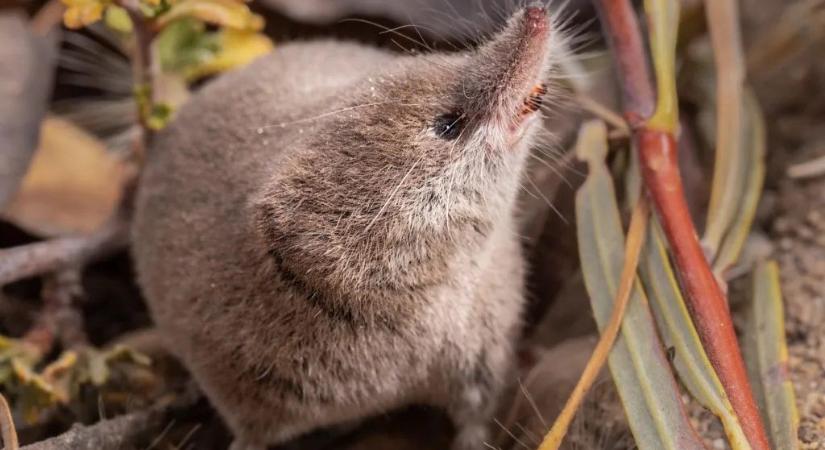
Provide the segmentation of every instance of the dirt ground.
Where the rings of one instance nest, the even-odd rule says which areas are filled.
[[[789,176],[788,167],[825,156],[825,129],[821,126],[825,118],[825,64],[821,47],[823,43],[821,34],[809,46],[779,67],[754,76],[754,86],[763,106],[768,125],[769,155],[766,190],[758,215],[759,227],[771,240],[775,257],[780,265],[791,376],[794,384],[801,421],[798,437],[803,449],[825,449],[825,174],[807,179],[794,179]],[[776,18],[799,2],[748,0],[743,5],[746,41],[752,46],[758,45],[760,34],[776,22]]]

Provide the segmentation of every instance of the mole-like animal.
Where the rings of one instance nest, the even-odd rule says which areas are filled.
[[[498,33],[476,49],[459,52],[404,55],[335,40],[285,44],[272,54],[208,84],[183,107],[171,125],[156,136],[147,156],[137,196],[133,230],[135,270],[155,321],[170,348],[179,355],[235,435],[234,449],[257,449],[280,444],[318,428],[351,422],[411,404],[426,404],[444,408],[456,424],[455,450],[483,449],[498,395],[509,376],[525,298],[525,267],[516,224],[516,201],[528,154],[541,124],[539,110],[561,41],[544,6],[529,6],[516,11]]]

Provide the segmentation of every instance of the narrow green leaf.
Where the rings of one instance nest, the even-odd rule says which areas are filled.
[[[773,448],[777,450],[794,450],[798,448],[797,431],[799,424],[799,416],[796,406],[794,391],[788,370],[788,352],[785,338],[784,315],[778,269],[774,261],[759,264],[754,274],[753,285],[753,301],[746,331],[747,341],[745,356],[757,400],[768,428]]]
[[[715,106],[715,154],[713,180],[703,240],[706,247],[715,256],[721,247],[723,238],[734,219],[745,181],[737,176],[737,169],[741,167],[744,156],[742,135],[744,116],[742,101],[745,74],[744,59],[742,52],[737,3],[733,0],[717,0],[712,2],[706,1],[706,14],[713,50],[713,58],[715,65],[715,85],[713,99]]]
[[[761,194],[765,173],[766,137],[764,119],[756,98],[750,90],[745,89],[743,93],[743,112],[742,129],[740,133],[739,147],[735,151],[739,152],[740,156],[736,158],[739,162],[733,169],[730,175],[737,179],[738,192],[735,197],[736,205],[736,212],[732,217],[716,257],[713,262],[713,269],[717,274],[721,274],[736,263],[750,230]]]
[[[610,355],[608,363],[629,421],[636,443],[640,449],[670,450],[703,449],[703,445],[686,417],[679,390],[658,337],[645,295],[638,280],[630,298],[620,335]],[[601,329],[609,320],[622,269],[624,246],[624,238],[613,183],[604,162],[606,151],[606,130],[603,122],[588,122],[580,130],[577,154],[588,161],[590,175],[576,194],[576,212],[579,249],[585,281],[596,320]]]

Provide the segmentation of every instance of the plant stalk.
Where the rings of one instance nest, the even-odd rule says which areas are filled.
[[[754,398],[729,311],[726,298],[715,278],[698,240],[697,233],[690,216],[678,167],[677,148],[673,128],[649,128],[646,119],[652,116],[656,99],[651,81],[651,75],[634,10],[628,0],[599,0],[597,3],[605,33],[611,45],[621,81],[625,117],[631,126],[642,169],[643,181],[666,235],[674,260],[682,290],[703,345],[754,450],[769,450],[769,446],[766,432]],[[676,94],[659,92],[660,95]]]

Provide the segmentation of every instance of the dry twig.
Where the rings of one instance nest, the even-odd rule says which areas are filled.
[[[0,429],[2,432],[2,437],[5,450],[17,450],[19,447],[17,435],[10,409],[8,404],[4,396],[0,393]]]
[[[0,250],[0,286],[16,281],[73,266],[80,266],[125,247],[128,239],[128,225],[125,218],[118,216],[109,222],[101,229],[89,235],[84,236],[64,237],[17,247]]]
[[[825,155],[824,155],[812,160],[789,166],[787,170],[787,175],[791,178],[798,179],[813,178],[819,176],[825,175]]]

